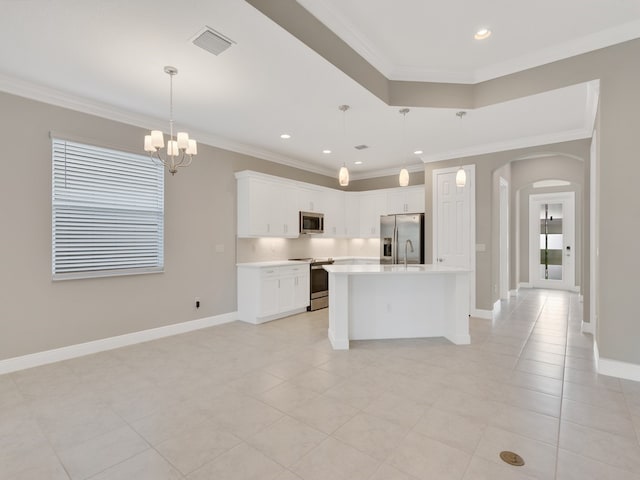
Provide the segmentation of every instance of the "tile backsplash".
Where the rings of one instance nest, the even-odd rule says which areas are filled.
[[[277,238],[258,238],[254,239],[240,238],[236,239],[236,253],[237,263],[279,260],[292,258],[337,257],[345,256],[374,257],[379,257],[379,239],[335,239],[307,236],[293,239]]]

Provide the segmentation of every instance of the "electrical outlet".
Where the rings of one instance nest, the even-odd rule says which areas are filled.
[[[200,297],[195,297],[195,308],[198,309],[200,308]]]

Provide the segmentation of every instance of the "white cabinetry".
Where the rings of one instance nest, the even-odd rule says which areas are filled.
[[[380,229],[380,216],[386,214],[386,193],[383,191],[362,192],[359,197],[360,209],[360,236],[363,238],[379,238]]]
[[[416,213],[421,213],[425,211],[425,192],[423,184],[417,186],[396,188],[386,190],[387,194],[387,200],[386,213],[389,214]]]
[[[360,237],[360,192],[345,192],[345,236],[349,238],[355,238]]]
[[[298,219],[298,211],[296,207],[297,191],[295,187],[288,184],[284,181],[275,181],[270,179],[247,175],[240,175],[247,172],[241,172],[237,175],[237,186],[238,190],[237,203],[237,229],[238,237],[295,237],[299,236]]]
[[[297,191],[298,195],[297,202],[298,210],[301,211],[321,213],[324,213],[325,205],[325,191],[320,188],[315,188],[312,186],[306,186],[302,187],[298,187]]]
[[[295,264],[297,265],[273,266],[238,265],[238,282],[237,286],[238,312],[239,319],[246,322],[257,324],[305,311],[310,301],[310,274],[308,264]]]
[[[299,234],[299,211],[324,213],[324,238],[379,238],[380,215],[407,213],[420,213],[425,211],[425,193],[423,185],[358,192],[345,192],[340,190],[313,185],[250,171],[236,172],[238,194],[237,199],[237,234],[239,238],[256,237],[278,237],[297,238]]]
[[[345,193],[338,190],[331,190],[327,189],[325,192],[324,201],[324,237],[329,237],[333,238],[346,236],[345,219]]]

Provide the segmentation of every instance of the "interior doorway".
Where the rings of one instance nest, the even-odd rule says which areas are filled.
[[[509,204],[508,183],[506,179],[500,176],[499,205],[499,260],[500,264],[499,295],[501,300],[507,300],[509,297]]]
[[[535,288],[547,288],[569,290],[575,289],[575,197],[574,192],[530,195],[529,200],[529,260],[529,275],[531,285]]]

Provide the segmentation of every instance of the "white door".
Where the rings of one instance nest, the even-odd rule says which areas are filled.
[[[437,201],[435,205],[436,224],[434,230],[434,264],[466,267],[470,267],[470,211],[468,203],[469,191],[468,184],[464,187],[457,187],[455,183],[456,170],[448,172],[435,172],[437,188],[436,195]]]
[[[433,170],[433,264],[467,267],[473,272],[470,276],[470,303],[471,313],[476,314],[475,271],[475,165],[468,165],[463,167],[466,172],[467,179],[465,187],[456,187],[455,179],[458,168],[452,168]]]
[[[575,221],[574,192],[564,192],[562,193],[531,195],[529,200],[530,234],[530,253],[529,272],[530,282],[533,287],[573,290],[575,286]]]

